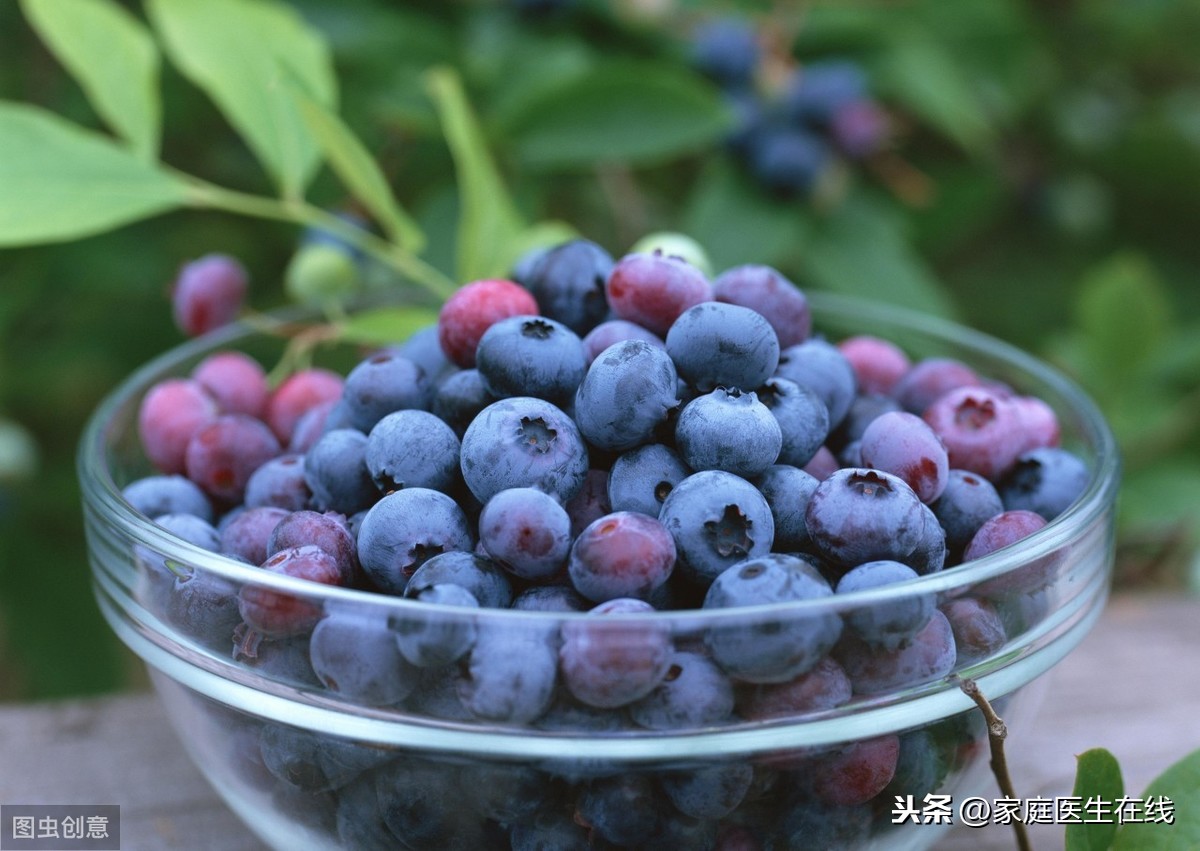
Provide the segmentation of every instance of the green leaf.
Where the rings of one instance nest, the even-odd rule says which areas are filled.
[[[1200,750],[1195,750],[1170,767],[1147,787],[1142,800],[1165,798],[1173,803],[1174,820],[1173,824],[1129,823],[1119,827],[1114,845],[1115,851],[1193,851],[1200,846]]]
[[[804,270],[814,283],[832,290],[875,300],[907,306],[920,311],[945,316],[954,316],[955,309],[952,299],[911,245],[907,237],[904,219],[882,200],[860,193],[850,195],[840,206],[818,222],[807,250],[801,259]]]
[[[704,173],[689,200],[683,229],[704,247],[717,271],[747,263],[778,265],[789,252],[800,248],[807,235],[803,220],[794,214],[794,206],[774,201],[732,168],[720,164]]]
[[[457,74],[449,68],[438,68],[429,72],[427,83],[455,164],[460,194],[460,214],[457,235],[457,272],[460,282],[466,282],[507,274],[513,244],[525,227],[492,159],[475,115],[468,102]]]
[[[1113,391],[1120,391],[1130,385],[1153,360],[1164,340],[1171,336],[1171,311],[1162,282],[1143,255],[1122,252],[1092,270],[1083,281],[1078,296],[1077,326],[1085,347],[1084,355],[1089,376]]]
[[[403,210],[397,202],[380,167],[362,142],[337,114],[301,92],[296,93],[303,117],[324,153],[330,165],[344,184],[366,207],[393,240],[409,251],[419,254],[424,244],[424,238],[418,226]]]
[[[410,306],[371,309],[356,313],[337,325],[338,339],[346,343],[374,346],[392,345],[402,342],[414,333],[437,322],[438,314],[436,310]]]
[[[158,86],[160,59],[157,47],[149,31],[129,12],[110,0],[22,0],[23,13],[49,49],[78,81],[97,113],[146,160],[157,158],[160,135],[161,105]]]
[[[530,167],[550,169],[577,168],[610,161],[640,164],[657,162],[708,147],[719,139],[730,126],[731,116],[715,91],[694,77],[658,65],[612,64],[566,81],[522,103],[521,109],[506,122],[505,130],[511,136],[518,155]]]
[[[980,105],[980,99],[970,87],[962,70],[942,45],[914,30],[897,38],[879,60],[873,77],[886,97],[906,106],[968,151],[979,153],[992,142],[993,130],[989,118]]]
[[[1114,802],[1124,795],[1124,786],[1119,764],[1115,757],[1106,749],[1096,748],[1085,752],[1077,757],[1077,768],[1073,794],[1085,802],[1092,797],[1108,802]],[[1086,822],[1068,823],[1065,830],[1066,851],[1105,851],[1111,847],[1117,828],[1116,822]]]
[[[85,130],[53,114],[28,105],[0,102],[0,231],[0,247],[69,240],[98,233],[183,205],[189,200],[185,183],[108,139]]]
[[[172,61],[189,79],[207,93],[255,153],[287,197],[299,197],[319,164],[319,148],[285,82],[296,81],[316,103],[332,108],[336,101],[336,81],[328,48],[318,33],[307,26],[293,8],[275,0],[147,0],[147,9]]]

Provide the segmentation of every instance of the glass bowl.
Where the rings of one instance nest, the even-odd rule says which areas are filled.
[[[1063,443],[1088,463],[1091,477],[1076,503],[1034,535],[975,561],[892,586],[783,605],[590,617],[584,614],[460,608],[317,584],[276,574],[192,546],[142,516],[121,496],[124,484],[153,472],[138,444],[136,422],[140,398],[160,379],[182,375],[215,350],[237,348],[270,363],[284,343],[246,326],[231,326],[173,350],[139,370],[102,403],[87,427],[77,456],[91,566],[98,605],[118,637],[143,659],[184,747],[221,796],[258,836],[275,848],[523,849],[536,847],[773,848],[927,848],[946,827],[897,822],[896,799],[923,807],[927,795],[973,796],[989,788],[986,724],[959,679],[971,679],[1016,732],[1032,718],[1042,677],[1076,646],[1096,620],[1106,600],[1113,555],[1114,508],[1119,464],[1112,435],[1092,402],[1069,380],[1036,359],[975,331],[891,307],[810,292],[816,329],[832,340],[853,334],[882,335],[914,357],[950,356],[1053,407],[1060,421]],[[750,641],[758,649],[798,640],[865,611],[931,599],[942,609],[965,598],[986,601],[999,615],[1005,633],[984,655],[959,652],[952,674],[906,675],[874,693],[829,698],[838,688],[826,663],[783,682],[735,682],[711,662],[716,645]],[[605,648],[630,671],[669,656],[669,678],[692,678],[696,699],[648,710],[589,708],[565,698],[559,656],[565,641]],[[310,655],[318,622],[326,651],[403,669],[384,691],[346,689],[315,676]],[[287,612],[295,634],[263,640],[238,624],[237,599]],[[396,656],[397,636],[417,637],[431,653],[417,665]],[[346,351],[340,364],[352,364],[362,353]],[[724,716],[707,710],[724,701]]]

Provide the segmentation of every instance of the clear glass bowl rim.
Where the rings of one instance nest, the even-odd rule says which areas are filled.
[[[1012,345],[954,322],[889,304],[823,292],[806,291],[817,326],[826,315],[887,328],[891,326],[1000,362],[1048,387],[1071,409],[1095,462],[1083,494],[1064,513],[1024,540],[966,564],[886,587],[788,603],[739,608],[662,611],[650,614],[608,615],[607,621],[655,619],[691,628],[760,617],[792,618],[833,611],[840,612],[914,595],[937,594],[974,585],[1012,571],[1064,547],[1110,509],[1116,498],[1121,463],[1115,438],[1096,404],[1075,382],[1050,365]],[[451,619],[464,616],[462,608],[433,604],[362,590],[319,585],[304,580],[278,575],[195,546],[174,536],[127,503],[107,464],[106,449],[117,412],[138,400],[155,381],[180,373],[181,365],[260,332],[255,326],[240,321],[184,343],[147,362],[111,391],[99,404],[82,432],[77,455],[77,470],[85,506],[93,508],[122,534],[161,553],[240,585],[251,584],[337,604],[382,607],[399,615],[405,612],[442,613]],[[474,621],[490,620],[510,626],[548,627],[588,616],[584,613],[534,612],[499,609],[471,610]],[[279,317],[296,318],[281,311]]]

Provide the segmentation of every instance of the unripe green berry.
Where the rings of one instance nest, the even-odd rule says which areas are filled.
[[[333,301],[343,301],[356,293],[360,285],[359,271],[353,259],[342,250],[334,246],[319,244],[309,244],[301,247],[292,258],[285,275],[285,289],[290,298],[296,301],[309,304],[321,304]]]

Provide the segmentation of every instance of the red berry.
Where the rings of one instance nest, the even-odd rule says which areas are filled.
[[[323,614],[320,600],[308,601],[298,596],[247,583],[239,591],[239,611],[243,619],[251,628],[268,637],[275,638],[299,635],[309,631],[320,621]],[[268,572],[307,580],[324,585],[339,585],[342,574],[335,558],[317,546],[305,545],[284,550],[270,557],[261,567]]]
[[[629,254],[616,264],[606,284],[606,295],[613,313],[619,318],[634,322],[661,336],[665,336],[673,323],[688,308],[713,298],[712,285],[698,269],[677,257],[668,257],[657,252]]]
[[[259,420],[243,414],[226,414],[218,417],[195,432],[187,446],[185,461],[187,475],[207,493],[217,499],[235,503],[242,499],[247,481],[257,468],[281,452],[280,444],[267,426]]]
[[[458,366],[468,368],[475,366],[475,351],[484,333],[499,320],[518,315],[539,315],[538,305],[533,295],[515,282],[501,279],[485,279],[465,285],[447,300],[440,311],[438,321],[438,339],[445,355]]]
[[[344,380],[339,374],[320,368],[309,368],[295,373],[285,380],[276,388],[267,401],[264,419],[282,443],[290,442],[297,421],[309,410],[325,402],[341,398]]]
[[[187,336],[197,336],[227,324],[237,317],[244,303],[248,282],[246,270],[236,259],[225,255],[210,254],[183,265],[171,291],[175,323]]]
[[[223,351],[215,353],[204,360],[193,370],[192,377],[209,391],[216,400],[223,413],[240,413],[255,417],[262,417],[270,391],[262,365],[249,356],[237,351]]]
[[[141,443],[149,460],[164,473],[184,473],[187,445],[196,431],[216,418],[219,413],[218,405],[211,395],[199,382],[189,379],[167,379],[153,386],[143,399],[139,409],[138,430]]]
[[[884,339],[869,335],[860,335],[847,338],[838,343],[837,347],[850,363],[854,371],[860,394],[891,394],[899,381],[911,368],[911,360],[898,346]]]

